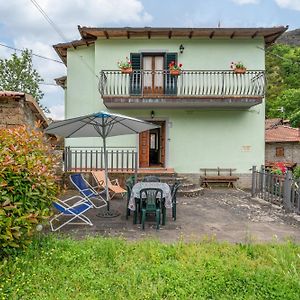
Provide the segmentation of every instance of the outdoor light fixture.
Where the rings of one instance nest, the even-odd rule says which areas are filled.
[[[155,115],[154,111],[152,109],[151,114],[151,119],[153,119]]]
[[[184,50],[185,49],[183,45],[181,44],[179,47],[180,53],[182,54]]]

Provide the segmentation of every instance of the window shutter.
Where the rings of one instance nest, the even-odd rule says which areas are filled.
[[[132,66],[133,71],[131,75],[130,76],[130,94],[133,95],[140,95],[141,93],[141,72],[140,74],[141,66],[141,54],[139,53],[131,53],[130,55],[130,59]]]
[[[284,157],[284,148],[282,147],[276,147],[276,157]]]
[[[172,76],[168,74],[167,76],[166,74],[165,85],[165,94],[168,95],[177,95],[177,78],[176,76]],[[176,64],[177,62],[177,53],[166,53],[165,56],[165,70],[167,70],[169,69],[169,65],[173,60]]]

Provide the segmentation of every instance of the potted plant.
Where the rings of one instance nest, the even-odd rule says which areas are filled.
[[[180,63],[181,64],[176,64],[175,61],[172,61],[171,63],[170,61],[169,68],[170,75],[175,76],[179,76],[181,74],[181,70],[182,64]]]
[[[246,72],[246,68],[242,62],[232,62],[231,65],[231,69],[233,69],[234,73],[239,74],[244,74]]]
[[[120,71],[124,74],[131,74],[132,72],[132,66],[131,61],[127,58],[129,57],[126,57],[126,61],[118,61],[118,67],[122,70]]]

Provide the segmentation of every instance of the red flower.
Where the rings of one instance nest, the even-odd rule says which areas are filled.
[[[179,67],[182,67],[182,64],[180,62]]]

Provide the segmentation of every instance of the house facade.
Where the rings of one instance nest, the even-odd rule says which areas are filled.
[[[160,125],[159,129],[143,133],[138,136],[133,135],[111,138],[108,142],[110,147],[136,147],[138,154],[138,168],[161,169],[174,169],[175,173],[184,174],[199,179],[200,168],[235,168],[242,186],[250,182],[250,167],[264,163],[264,131],[265,109],[264,99],[265,83],[265,47],[274,42],[287,28],[283,27],[265,28],[144,28],[97,28],[79,27],[81,40],[55,45],[55,50],[67,66],[67,77],[63,82],[65,93],[65,117],[70,118],[103,110],[107,110],[143,119]],[[67,139],[66,144],[72,147],[101,147],[100,140],[85,138],[83,139]],[[133,70],[132,74],[124,74],[118,69],[117,62],[128,57],[131,61]],[[172,61],[183,64],[180,76],[171,75],[168,66]],[[243,74],[237,74],[230,68],[231,62],[242,62],[248,70]]]

